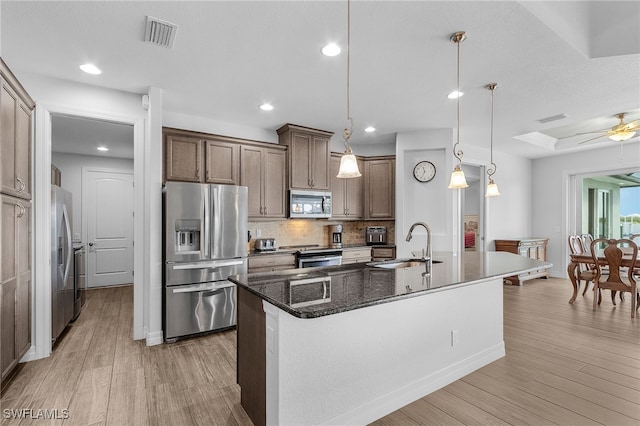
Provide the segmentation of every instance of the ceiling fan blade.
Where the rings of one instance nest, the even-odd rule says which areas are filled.
[[[581,135],[599,133],[605,133],[609,131],[611,129],[601,129],[603,130],[599,130],[587,132],[583,132],[577,133],[570,137]]]
[[[578,143],[579,145],[582,144],[598,139],[606,136],[606,134],[604,135],[597,136],[595,137]]]

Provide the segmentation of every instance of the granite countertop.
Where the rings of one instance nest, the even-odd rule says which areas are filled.
[[[427,274],[425,265],[408,268],[391,269],[375,267],[365,263],[336,266],[289,270],[264,273],[233,275],[229,280],[275,306],[299,318],[312,318],[330,315],[411,297],[423,296],[430,293],[473,284],[482,280],[510,276],[519,273],[552,267],[549,263],[505,252],[465,252],[457,256],[447,252],[434,253],[434,262],[431,267],[431,272]]]

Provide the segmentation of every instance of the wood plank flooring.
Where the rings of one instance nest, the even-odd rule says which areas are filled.
[[[504,286],[504,304],[506,356],[450,385],[376,421],[373,425],[640,425],[640,316],[631,319],[629,298],[614,308],[607,294],[597,312],[591,310],[591,294],[579,296],[574,305],[567,304],[572,288],[568,280],[554,279],[525,281],[522,287]],[[146,347],[142,341],[132,341],[132,286],[88,290],[87,302],[79,319],[71,325],[57,344],[51,357],[22,365],[17,375],[1,394],[2,425],[251,425],[240,404],[239,389],[235,382],[235,331],[217,333],[172,344]],[[7,418],[7,410],[31,409],[32,418],[42,410],[56,410],[59,418],[68,410],[68,419]]]

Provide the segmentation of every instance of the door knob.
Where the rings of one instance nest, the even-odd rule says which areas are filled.
[[[93,242],[89,242],[89,246],[91,247],[95,244]]]

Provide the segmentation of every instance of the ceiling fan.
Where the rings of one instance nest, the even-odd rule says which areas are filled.
[[[577,135],[585,134],[602,133],[594,138],[592,138],[578,143],[581,144],[588,142],[607,136],[612,140],[621,142],[629,139],[636,135],[636,132],[640,130],[638,124],[638,120],[628,123],[624,123],[624,118],[627,113],[619,113],[614,116],[619,119],[619,123],[610,129],[606,129],[590,132],[578,133]]]

